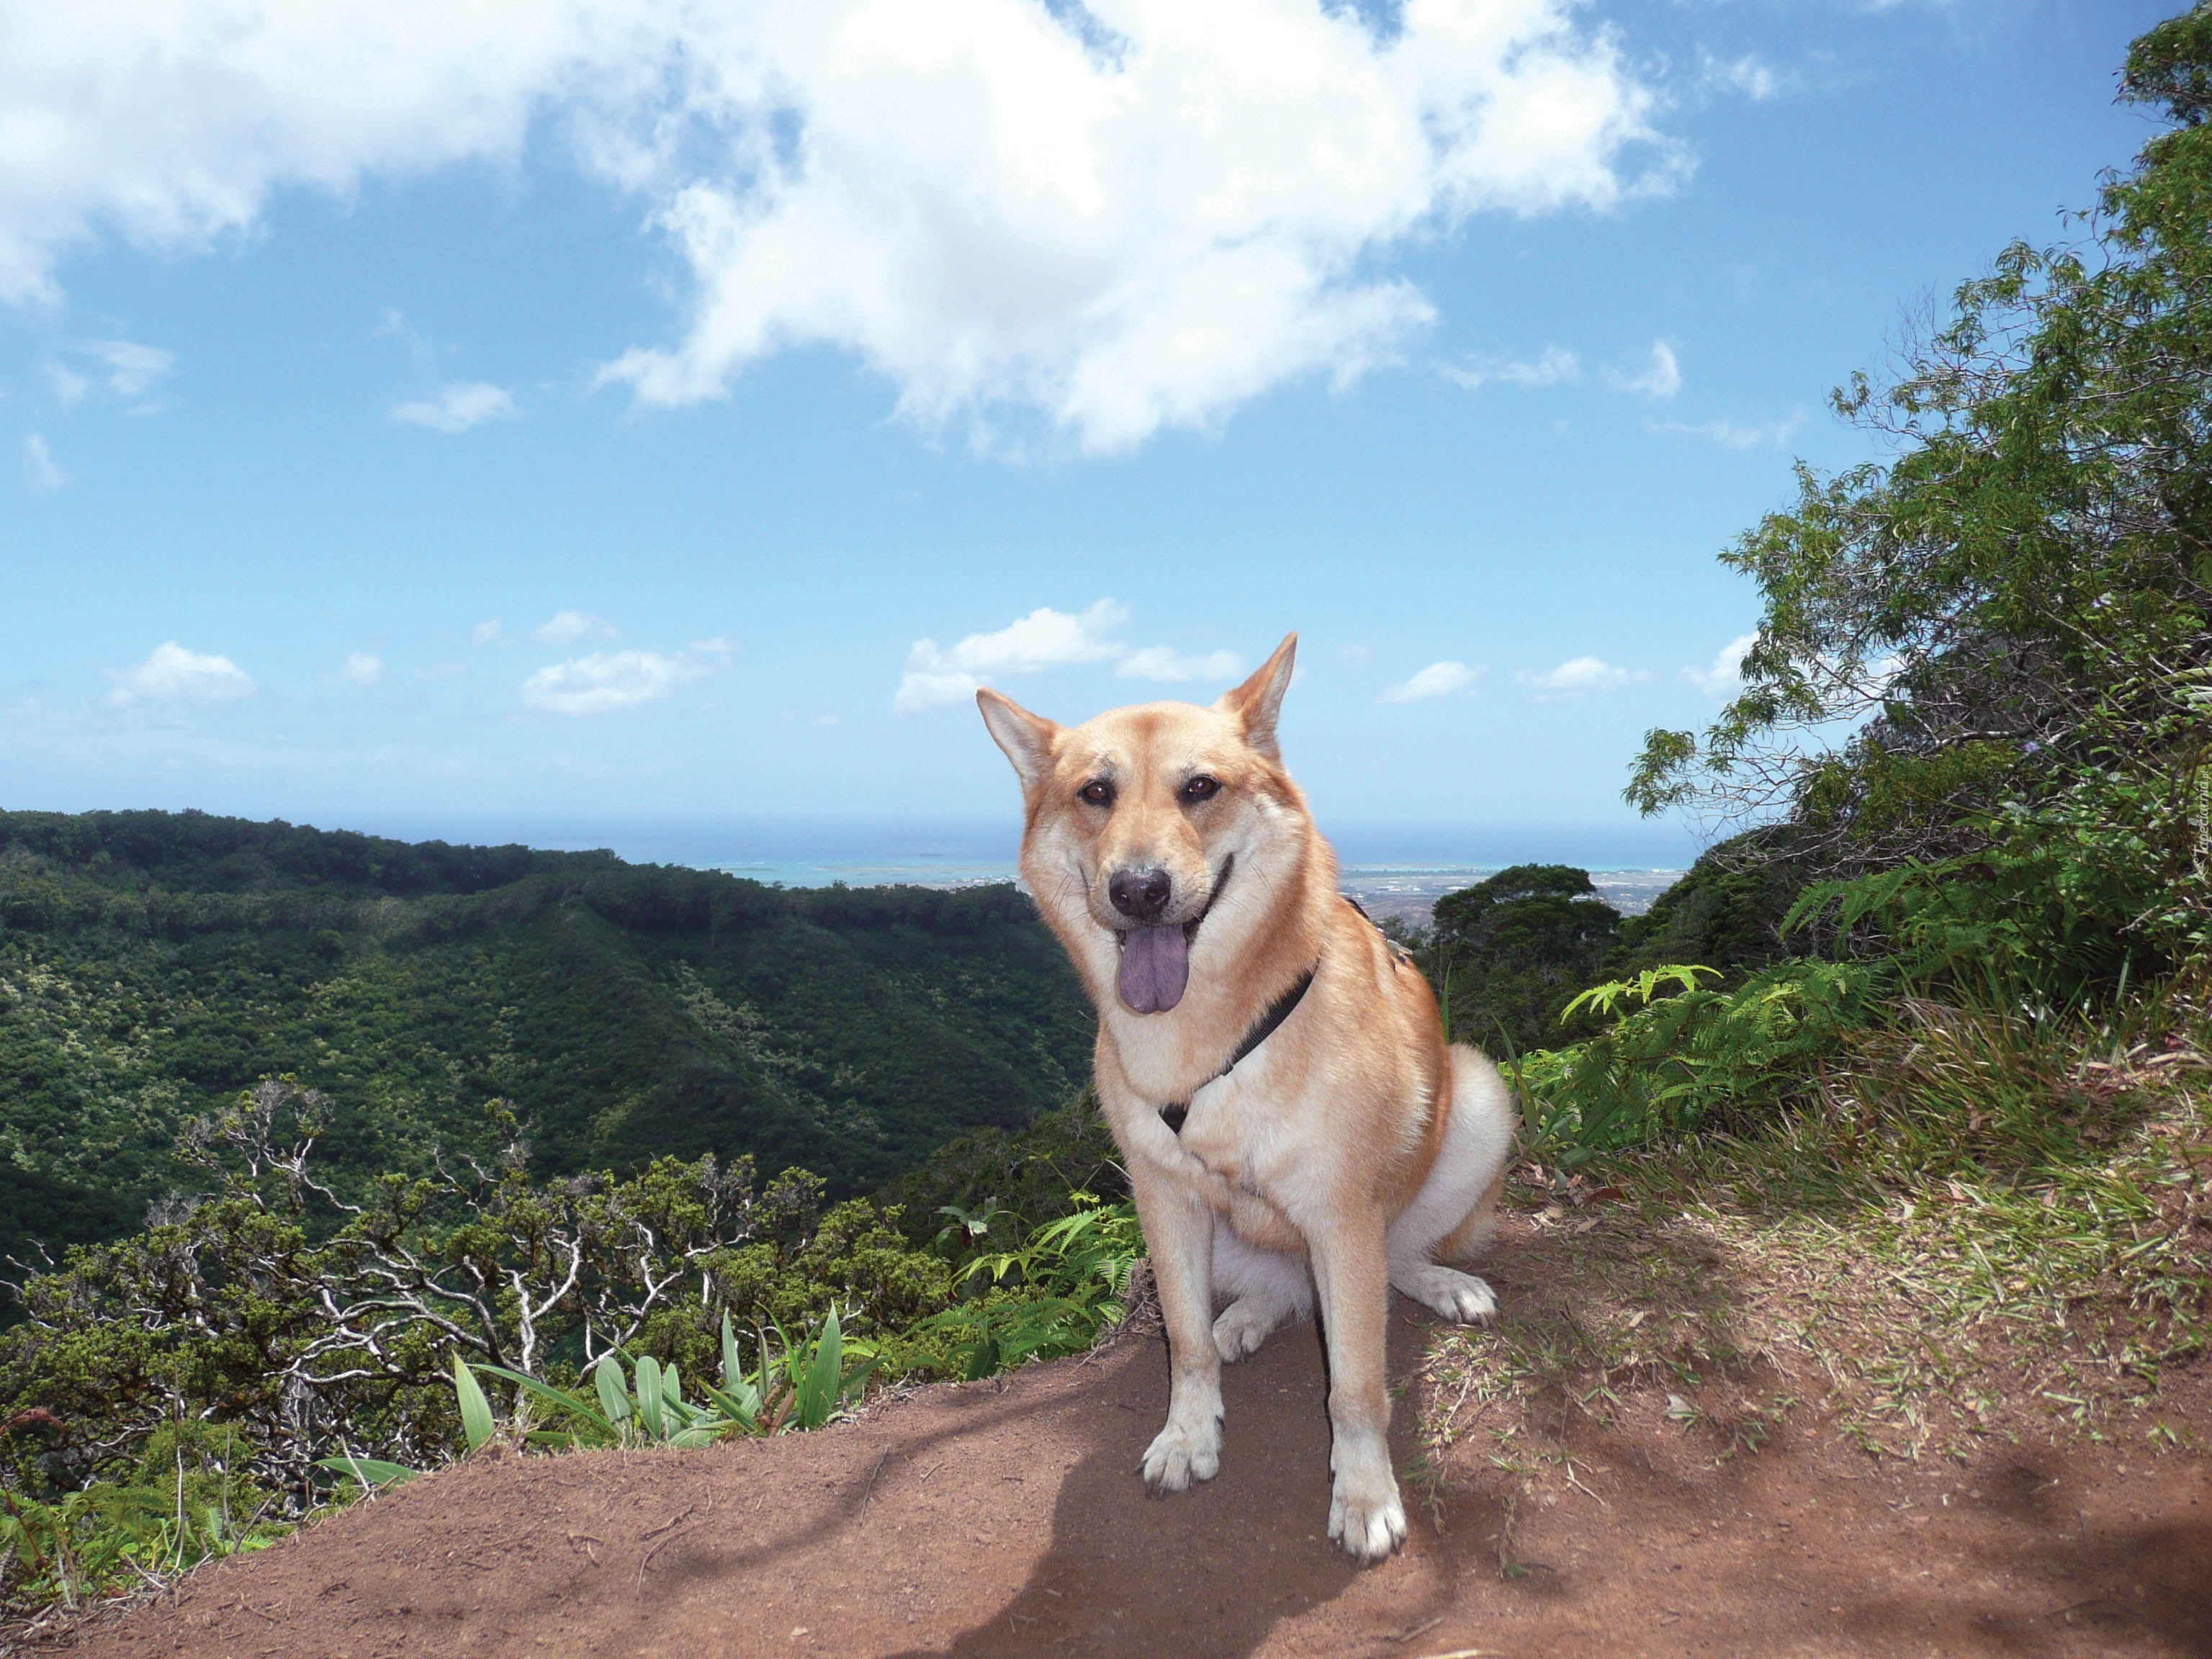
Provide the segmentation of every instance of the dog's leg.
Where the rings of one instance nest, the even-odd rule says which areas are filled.
[[[1357,1559],[1380,1560],[1404,1542],[1407,1528],[1387,1443],[1389,1405],[1386,1385],[1386,1319],[1389,1285],[1383,1220],[1379,1213],[1356,1209],[1340,1218],[1328,1237],[1310,1237],[1310,1243],[1326,1340],[1330,1385],[1333,1488],[1328,1533]]]
[[[1453,1080],[1451,1117],[1435,1163],[1416,1200],[1390,1225],[1388,1245],[1391,1285],[1449,1321],[1469,1322],[1487,1319],[1496,1311],[1495,1292],[1482,1278],[1436,1263],[1437,1255],[1462,1260],[1480,1245],[1491,1229],[1511,1145],[1514,1118],[1510,1096],[1494,1066],[1472,1048],[1455,1044],[1450,1052]]]
[[[1216,1290],[1233,1299],[1212,1323],[1212,1339],[1223,1361],[1232,1364],[1255,1351],[1271,1333],[1290,1317],[1310,1315],[1313,1305],[1312,1281],[1303,1262],[1291,1255],[1252,1244],[1235,1232],[1226,1218],[1216,1218],[1213,1244],[1213,1273]]]
[[[1204,1204],[1170,1182],[1139,1179],[1133,1185],[1155,1276],[1170,1349],[1171,1392],[1167,1423],[1146,1451],[1140,1467],[1145,1480],[1155,1495],[1182,1491],[1193,1482],[1210,1480],[1218,1472],[1224,1409],[1220,1388],[1220,1359],[1211,1333],[1213,1216]]]

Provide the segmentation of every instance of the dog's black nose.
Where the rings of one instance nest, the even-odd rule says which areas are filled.
[[[1171,893],[1171,879],[1166,871],[1156,868],[1146,871],[1118,870],[1109,879],[1109,896],[1117,911],[1139,922],[1151,922],[1167,907]]]

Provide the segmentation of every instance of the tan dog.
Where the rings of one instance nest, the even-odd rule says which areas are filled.
[[[1140,1466],[1155,1492],[1176,1492],[1218,1472],[1223,1412],[1219,1365],[1249,1354],[1285,1319],[1319,1308],[1328,1350],[1334,1484],[1328,1531],[1358,1559],[1378,1559],[1403,1542],[1407,1524],[1386,1443],[1385,1316],[1390,1286],[1456,1321],[1486,1318],[1496,1304],[1484,1280],[1435,1262],[1469,1253],[1486,1235],[1515,1127],[1510,1095],[1494,1066],[1472,1048],[1444,1045],[1436,1002],[1423,977],[1338,890],[1336,860],[1281,763],[1275,731],[1297,646],[1292,635],[1249,680],[1209,708],[1170,702],[1119,709],[1066,730],[987,689],[977,693],[985,723],[1020,775],[1027,814],[1020,863],[1027,884],[1082,975],[1101,1017],[1094,1060],[1098,1095],[1129,1170],[1158,1283],[1171,1350],[1169,1419]]]

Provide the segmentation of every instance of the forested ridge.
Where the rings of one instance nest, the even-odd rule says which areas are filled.
[[[337,1185],[493,1147],[507,1134],[486,1109],[507,1102],[539,1170],[633,1170],[658,1156],[750,1155],[769,1173],[796,1164],[822,1173],[834,1198],[873,1189],[966,1129],[1018,1127],[1066,1101],[1086,1077],[1093,1016],[1059,949],[1012,888],[788,890],[708,872],[627,864],[609,854],[421,844],[194,813],[0,814],[0,1249],[107,1237],[137,1225],[152,1198],[191,1178],[172,1155],[177,1130],[267,1077],[289,1076],[328,1098],[321,1158]]]

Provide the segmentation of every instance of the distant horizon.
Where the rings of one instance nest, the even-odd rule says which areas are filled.
[[[441,841],[453,845],[521,845],[544,851],[608,850],[627,861],[708,868],[738,866],[962,864],[1012,866],[1021,825],[1012,801],[1003,813],[957,817],[800,818],[744,816],[629,817],[507,812],[355,811],[293,813],[145,805],[55,806],[9,801],[0,811],[64,812],[202,810],[214,816],[368,835],[409,842]],[[1334,826],[1321,825],[1346,866],[1365,868],[1492,869],[1533,862],[1564,864],[1595,871],[1686,869],[1704,847],[1686,827],[1668,820],[1625,829],[1616,823],[1351,823]]]

